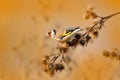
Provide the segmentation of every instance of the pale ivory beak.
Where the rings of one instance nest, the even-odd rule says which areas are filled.
[[[48,37],[49,35],[47,32],[46,36]]]

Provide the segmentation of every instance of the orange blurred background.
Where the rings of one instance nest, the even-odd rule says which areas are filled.
[[[77,63],[77,65],[74,65],[73,68],[72,72],[68,73],[64,71],[64,72],[60,73],[53,78],[49,78],[49,76],[42,71],[40,63],[41,58],[43,54],[46,54],[55,53],[55,49],[56,43],[52,40],[46,40],[45,35],[48,30],[52,28],[56,28],[58,29],[62,27],[77,26],[85,26],[89,25],[83,20],[83,13],[84,13],[87,6],[90,5],[94,6],[95,10],[99,15],[104,16],[120,11],[120,0],[0,0],[0,80],[64,80],[115,80],[119,80],[120,78],[119,74],[120,76],[119,62],[110,60],[102,56],[102,51],[108,49],[116,48],[120,49],[120,15],[118,15],[112,18],[107,22],[105,23],[105,27],[101,32],[98,38],[94,40],[95,41],[87,46],[89,47],[81,48],[79,45],[73,52],[73,58]]]

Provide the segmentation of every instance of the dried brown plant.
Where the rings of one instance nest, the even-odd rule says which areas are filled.
[[[43,70],[51,76],[53,76],[56,72],[60,71],[61,72],[63,70],[65,70],[65,65],[67,65],[71,62],[70,61],[66,56],[66,52],[67,54],[69,50],[69,48],[75,47],[74,48],[78,45],[80,44],[81,46],[86,47],[90,41],[91,40],[92,40],[98,36],[100,31],[103,27],[105,22],[112,17],[118,14],[120,14],[120,12],[115,13],[104,17],[100,16],[99,15],[95,13],[94,9],[91,7],[89,7],[86,11],[83,17],[84,17],[85,21],[86,20],[90,18],[94,19],[93,20],[93,21],[92,25],[91,25],[85,28],[83,33],[79,33],[74,36],[74,37],[71,41],[63,42],[58,42],[58,46],[56,48],[58,52],[57,54],[51,55],[47,56],[49,55],[45,55],[43,60],[42,62],[43,66]],[[115,58],[119,60],[120,60],[120,55],[119,55],[115,52],[114,51],[112,52],[104,51],[103,54],[107,57]]]
[[[118,60],[119,62],[120,60],[120,51],[116,48],[112,49],[114,50],[109,51],[105,50],[104,52],[103,50],[103,56],[107,57],[113,60],[114,59]]]

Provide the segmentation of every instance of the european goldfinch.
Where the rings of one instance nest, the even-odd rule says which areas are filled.
[[[64,32],[59,35],[61,36],[56,36],[56,32],[57,33],[55,29],[50,30],[47,34],[47,36],[48,36],[58,41],[59,42],[66,42],[70,40],[75,34],[82,30],[82,27],[81,29],[78,27],[74,28],[68,28],[63,31]]]

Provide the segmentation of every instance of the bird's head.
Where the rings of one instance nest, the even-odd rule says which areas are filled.
[[[46,35],[51,38],[55,38],[56,32],[56,30],[54,29],[50,29],[52,30],[48,31]]]

